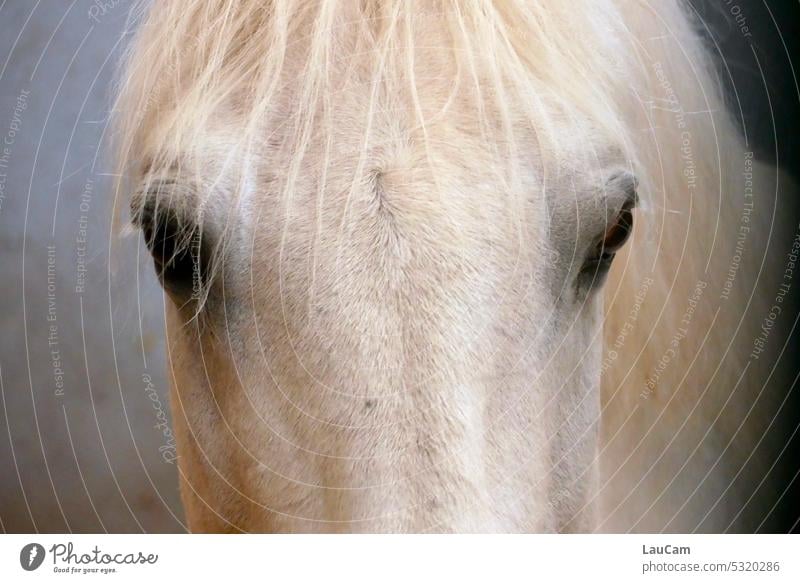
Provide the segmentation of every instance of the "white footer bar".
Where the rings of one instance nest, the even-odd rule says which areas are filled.
[[[137,582],[200,575],[205,580],[228,582],[230,576],[250,580],[254,575],[265,581],[383,582],[388,581],[549,581],[558,579],[595,581],[597,577],[617,581],[677,580],[696,581],[800,581],[800,537],[785,535],[407,535],[4,535],[0,536],[0,581],[69,581],[92,580]]]

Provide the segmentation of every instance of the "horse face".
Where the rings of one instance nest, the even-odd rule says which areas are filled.
[[[368,88],[343,92],[329,111],[331,132],[309,136],[302,158],[296,156],[295,134],[281,132],[279,120],[291,117],[291,99],[265,122],[265,141],[249,151],[246,165],[236,140],[242,121],[230,114],[182,166],[196,169],[190,182],[177,167],[150,179],[133,206],[168,297],[168,327],[176,433],[179,442],[183,493],[191,528],[205,530],[550,530],[579,528],[589,508],[600,380],[599,356],[603,281],[631,229],[636,184],[616,146],[601,139],[586,121],[558,121],[559,156],[546,155],[531,123],[518,123],[513,148],[498,150],[499,140],[488,144],[470,106],[424,102],[434,121],[421,128],[409,103],[389,95],[365,128]]]

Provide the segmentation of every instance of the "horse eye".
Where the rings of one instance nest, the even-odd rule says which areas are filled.
[[[633,205],[633,201],[628,201],[621,209],[612,225],[606,232],[604,237],[600,244],[600,252],[608,254],[614,254],[626,243],[633,229],[633,215],[632,211]]]
[[[207,258],[199,231],[182,223],[171,208],[155,208],[147,203],[138,213],[134,221],[141,227],[147,247],[151,254],[156,273],[166,292],[178,296],[191,295],[195,289],[200,289],[205,282],[208,272]]]
[[[633,209],[637,200],[633,195],[622,207],[612,222],[594,248],[582,267],[578,279],[579,285],[590,287],[602,284],[616,254],[624,245],[630,237],[633,227]]]

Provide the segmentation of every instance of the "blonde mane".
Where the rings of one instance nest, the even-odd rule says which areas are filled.
[[[427,132],[454,102],[469,101],[483,161],[490,152],[493,171],[512,197],[523,191],[516,161],[521,151],[533,148],[543,167],[557,168],[583,134],[565,135],[560,119],[578,120],[592,135],[612,138],[638,179],[641,204],[634,245],[618,263],[606,290],[607,316],[603,356],[601,468],[599,530],[720,530],[750,526],[748,515],[734,516],[753,486],[733,477],[748,453],[740,427],[748,412],[747,399],[729,399],[759,321],[738,322],[743,305],[763,317],[754,288],[757,276],[743,267],[728,284],[731,255],[741,223],[744,186],[742,170],[751,158],[727,113],[710,59],[682,1],[445,0],[186,0],[155,2],[137,14],[138,31],[120,82],[117,124],[120,188],[133,188],[133,215],[146,192],[161,192],[164,179],[195,185],[203,198],[189,209],[200,217],[208,208],[225,204],[229,215],[248,208],[247,187],[266,172],[279,187],[285,213],[302,174],[314,173],[319,197],[324,196],[334,132],[330,104],[346,95],[352,79],[371,79],[368,111],[355,129],[351,191],[370,178],[369,152],[382,144],[372,125],[374,113],[391,106],[389,95],[413,111],[415,137],[432,149]],[[217,177],[210,185],[198,151],[235,128],[235,148],[220,149]],[[765,210],[754,210],[744,265],[752,265],[764,244],[754,225],[769,225]],[[286,168],[264,170],[257,162],[267,147],[280,149],[292,163]],[[534,128],[536,144],[518,138],[516,127]],[[222,182],[235,198],[222,202],[215,198]],[[164,205],[190,204],[173,192]],[[342,48],[359,59],[341,63]],[[689,299],[697,306],[685,322]],[[725,447],[738,434],[736,452]],[[312,142],[322,158],[309,156]],[[679,327],[690,331],[675,342]],[[703,436],[711,423],[716,437]],[[218,240],[224,245],[226,224]],[[711,468],[711,477],[696,483]]]
[[[592,1],[569,6],[551,2],[452,2],[276,0],[268,2],[191,0],[184,2],[153,3],[130,49],[118,103],[119,164],[124,175],[142,177],[145,189],[163,173],[178,168],[187,178],[196,173],[190,163],[194,149],[205,143],[222,115],[237,115],[249,120],[238,138],[237,150],[228,153],[226,172],[247,176],[247,165],[268,136],[281,135],[294,163],[282,188],[289,197],[303,163],[312,134],[324,143],[334,132],[326,113],[338,91],[346,90],[349,76],[371,78],[376,91],[371,97],[360,167],[373,136],[368,135],[373,116],[380,104],[376,88],[405,95],[413,105],[418,130],[424,139],[428,112],[423,112],[419,88],[431,82],[430,71],[443,77],[435,79],[454,88],[447,100],[457,99],[455,90],[471,84],[479,132],[497,148],[499,167],[517,147],[509,101],[521,102],[542,143],[540,154],[557,157],[563,136],[553,134],[542,101],[557,101],[564,116],[586,116],[601,129],[630,144],[629,152],[637,152],[639,129],[631,125],[620,97],[641,81],[641,64],[626,45],[636,45],[619,11]],[[263,122],[286,99],[291,99],[295,115],[265,128]],[[343,65],[337,61],[337,44],[344,44],[364,60]],[[446,33],[429,26],[430,19],[447,22]],[[489,110],[499,112],[503,132],[497,132],[497,120],[485,114]],[[513,180],[513,168],[502,168],[509,180]]]

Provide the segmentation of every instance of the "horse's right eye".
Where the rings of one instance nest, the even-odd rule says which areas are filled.
[[[165,291],[184,302],[201,290],[205,284],[209,271],[207,245],[203,245],[202,234],[198,228],[181,221],[175,212],[170,208],[158,207],[146,203],[135,215],[134,222],[141,227],[146,245],[151,254],[156,273]]]

